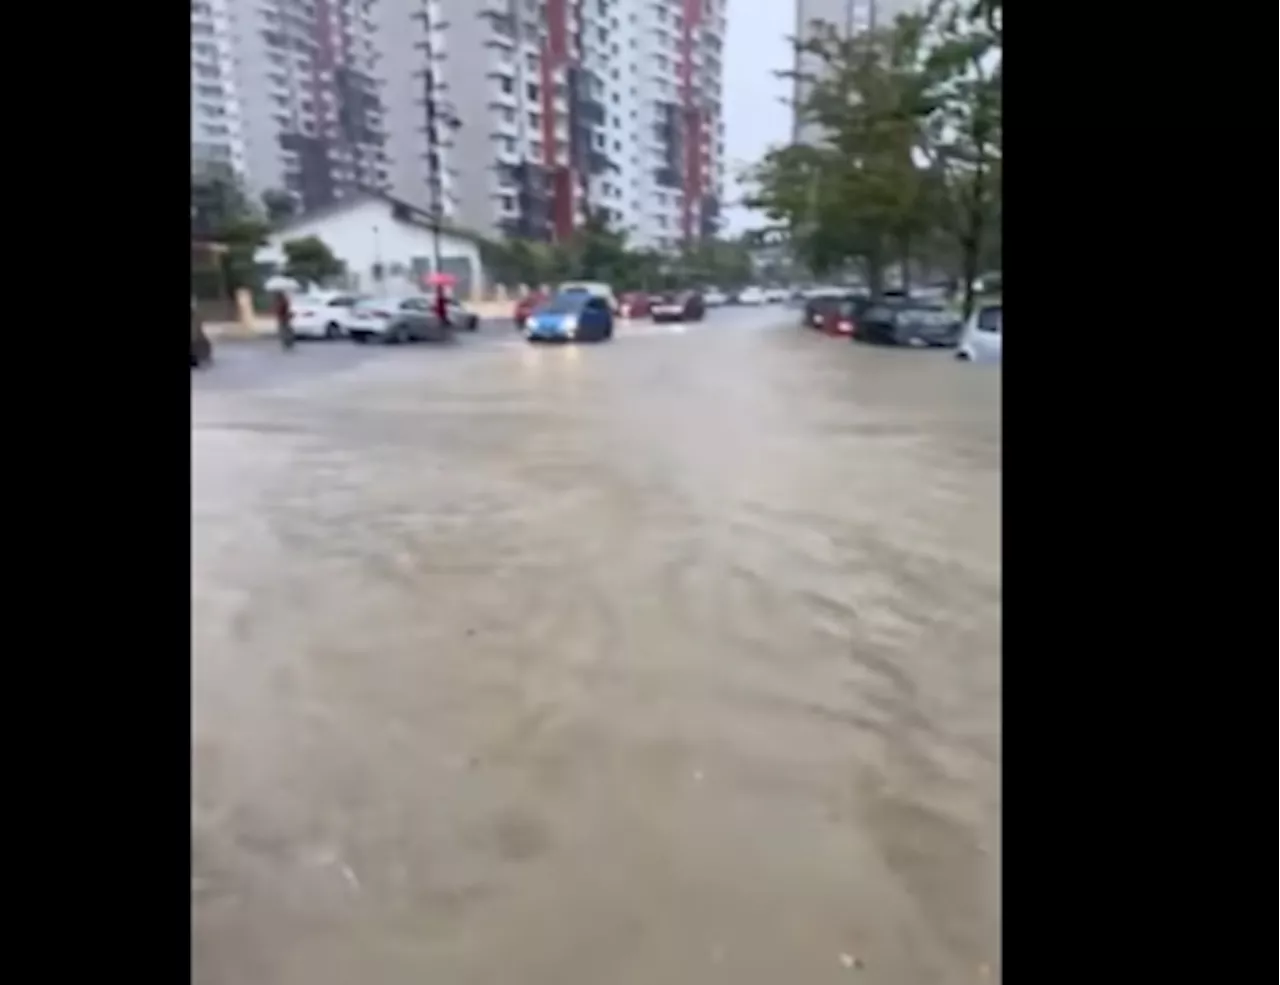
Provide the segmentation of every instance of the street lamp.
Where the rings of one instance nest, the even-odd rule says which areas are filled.
[[[433,273],[441,274],[441,223],[443,215],[444,196],[440,154],[442,146],[439,129],[442,125],[452,130],[460,128],[461,122],[449,108],[440,106],[436,97],[447,88],[437,77],[435,52],[433,46],[433,31],[447,29],[448,23],[432,21],[431,0],[422,0],[422,15],[426,36],[424,48],[426,63],[424,75],[428,176],[431,219]]]

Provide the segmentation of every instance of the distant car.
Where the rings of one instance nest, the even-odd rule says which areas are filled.
[[[703,295],[703,299],[706,307],[720,307],[729,303],[729,297],[723,292],[715,288],[709,288]]]
[[[619,300],[619,316],[625,318],[641,318],[648,317],[650,313],[650,299],[648,294],[638,291],[623,293]]]
[[[764,291],[757,287],[750,286],[741,290],[737,296],[737,303],[741,305],[755,306],[762,305],[766,302],[766,297]]]
[[[614,314],[605,298],[580,291],[572,291],[556,295],[533,311],[526,320],[524,332],[528,342],[606,341],[612,338],[614,329]]]
[[[191,310],[190,361],[191,368],[198,368],[212,362],[213,351],[211,342],[204,330],[203,322],[193,302]]]
[[[775,287],[773,288],[768,288],[763,291],[765,303],[772,304],[785,303],[788,298],[788,293],[785,289]]]
[[[354,342],[362,344],[373,342],[392,344],[425,341],[439,342],[448,341],[453,337],[452,327],[441,322],[434,310],[433,299],[423,295],[411,295],[379,298],[362,298],[353,306],[347,332]]]
[[[291,299],[292,326],[295,336],[301,338],[317,338],[336,339],[342,337],[346,332],[352,308],[358,299],[357,295],[348,292],[326,291],[300,295]]]
[[[943,305],[903,297],[895,298],[880,298],[866,308],[858,319],[854,339],[868,342],[900,346],[923,347],[948,347],[957,345],[961,327],[960,320],[952,310]]]
[[[998,301],[980,302],[964,329],[955,355],[957,359],[979,363],[998,363],[1002,361],[1002,302]]]
[[[806,297],[802,306],[800,323],[804,326],[827,331],[839,317],[842,305],[857,303],[861,306],[867,299],[863,293],[840,289],[829,289],[823,292],[810,292]],[[850,312],[855,315],[862,312]]]
[[[612,312],[617,313],[619,309],[619,304],[611,286],[603,282],[585,281],[568,281],[558,285],[557,294],[565,294],[582,293],[604,299]]]
[[[446,302],[449,321],[454,328],[470,332],[477,331],[479,324],[479,316],[467,308],[459,301],[453,298],[447,298]]]
[[[806,303],[804,323],[829,335],[852,337],[858,333],[860,320],[872,303],[870,298],[860,294],[846,293],[815,298]]]
[[[514,310],[514,318],[516,330],[522,330],[529,316],[535,308],[547,301],[547,295],[541,291],[534,291],[517,301]]]
[[[699,321],[704,318],[706,307],[704,297],[696,291],[685,291],[683,292],[669,292],[654,296],[651,302],[651,314],[654,322]]]

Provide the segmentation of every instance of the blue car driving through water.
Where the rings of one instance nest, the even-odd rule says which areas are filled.
[[[523,329],[527,340],[531,342],[605,341],[613,337],[614,315],[606,298],[581,291],[560,292],[533,310],[526,320]]]

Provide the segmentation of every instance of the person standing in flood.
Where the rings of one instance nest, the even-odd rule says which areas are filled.
[[[291,322],[292,316],[290,302],[287,292],[280,290],[275,293],[273,309],[277,324],[278,335],[283,349],[291,351],[295,340]]]

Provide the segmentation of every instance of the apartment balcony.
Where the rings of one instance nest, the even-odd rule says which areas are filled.
[[[488,106],[516,110],[519,106],[519,97],[514,88],[509,92],[504,92],[499,86],[494,86],[489,89],[488,100]]]

